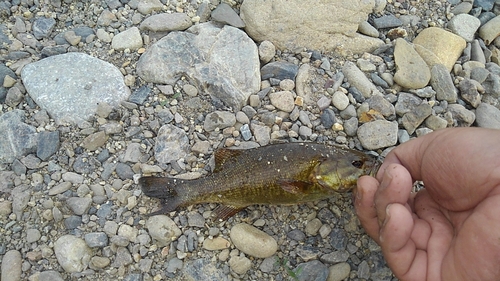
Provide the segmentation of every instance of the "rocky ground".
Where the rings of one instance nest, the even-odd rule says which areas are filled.
[[[291,141],[308,141],[335,144],[384,156],[391,148],[408,140],[444,127],[476,126],[500,129],[500,1],[473,1],[377,1],[373,12],[358,27],[369,52],[357,54],[340,45],[328,51],[291,45],[279,48],[281,43],[249,39],[261,26],[250,24],[252,17],[266,14],[258,6],[245,7],[242,1],[120,0],[60,1],[13,0],[0,2],[0,111],[0,251],[2,280],[394,280],[378,246],[364,233],[354,213],[350,193],[323,201],[289,206],[252,206],[223,222],[211,220],[214,203],[191,206],[166,215],[146,216],[160,206],[159,200],[143,196],[136,182],[141,175],[165,175],[189,179],[206,175],[214,168],[213,153],[219,147],[249,148]],[[289,5],[297,15],[311,7]],[[324,20],[310,16],[320,26]]]

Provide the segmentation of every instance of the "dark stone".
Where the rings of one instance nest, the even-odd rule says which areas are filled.
[[[287,233],[287,237],[293,240],[298,241],[304,241],[306,237],[305,233],[298,229],[295,229]]]
[[[88,246],[92,248],[102,248],[107,246],[108,244],[108,236],[103,232],[92,232],[94,233],[89,233],[85,234],[84,239]]]
[[[390,88],[386,81],[381,78],[380,76],[375,73],[371,73],[371,79],[375,85],[379,86],[385,89],[388,88]]]
[[[337,250],[345,250],[347,245],[348,239],[346,235],[344,230],[339,228],[334,228],[330,233],[329,235],[330,239],[330,243],[333,248]]]
[[[270,78],[275,78],[280,80],[289,79],[294,80],[298,72],[299,67],[292,63],[278,61],[280,62],[272,62],[265,65],[261,68],[261,79],[266,80]]]
[[[102,204],[99,209],[96,213],[97,217],[104,219],[108,217],[111,214],[112,210],[111,203],[106,203],[108,204]]]
[[[379,18],[374,19],[373,22],[374,23],[373,26],[378,29],[391,28],[398,27],[402,25],[402,21],[394,15],[390,14],[391,15],[386,15]]]
[[[329,270],[327,266],[318,260],[314,260],[306,263],[299,264],[294,272],[298,272],[296,279],[302,281],[326,281],[329,273]]]
[[[324,127],[328,129],[331,128],[336,121],[335,112],[331,109],[328,108],[324,110],[321,116],[321,121]]]
[[[151,91],[152,90],[148,87],[146,86],[142,86],[129,96],[129,101],[140,105],[141,105],[145,102]]]
[[[14,110],[0,115],[0,163],[11,163],[15,159],[36,151],[37,134],[36,129],[32,126],[28,125],[23,122],[24,116],[24,111],[18,110]]]
[[[225,274],[222,268],[217,268],[215,264],[208,259],[196,259],[198,260],[190,261],[186,262],[183,269],[184,280],[193,280],[216,281],[225,281],[229,280],[227,274]]]
[[[39,158],[43,161],[47,160],[48,158],[58,151],[60,143],[59,136],[59,131],[50,132],[44,131],[45,132],[40,132],[38,135],[37,147],[37,151],[36,153],[38,158]]]
[[[107,149],[103,149],[97,156],[97,160],[102,163],[103,162],[107,160],[110,156],[109,150]]]
[[[118,176],[123,180],[128,179],[132,179],[134,174],[134,173],[132,169],[129,165],[122,163],[117,163],[115,170]]]
[[[82,221],[82,220],[81,216],[71,215],[73,216],[70,216],[64,220],[64,224],[67,229],[71,230],[75,229],[81,225]]]
[[[25,165],[17,159],[15,159],[12,164],[11,167],[12,171],[17,175],[21,176],[20,175],[26,174],[27,169]]]
[[[482,12],[478,17],[481,23],[481,27],[483,25],[490,20],[496,17],[496,14],[492,12]]]
[[[473,3],[473,7],[478,7],[482,8],[482,10],[487,12],[492,10],[495,3],[495,0],[474,0]]]
[[[14,61],[30,57],[32,55],[28,52],[24,51],[11,51],[13,52],[8,52],[10,53],[6,56],[6,60],[12,60]]]
[[[90,174],[96,171],[99,166],[100,168],[101,164],[94,156],[88,155],[87,153],[83,153],[79,155],[78,156],[73,165],[73,167],[74,171],[80,174]]]
[[[48,57],[62,54],[67,53],[67,50],[69,46],[68,44],[62,44],[64,45],[50,46],[44,47],[41,52],[42,59]]]
[[[349,87],[348,92],[352,94],[352,95],[355,99],[357,102],[362,103],[366,100],[365,99],[363,95],[357,88],[352,86],[353,87]]]
[[[41,17],[35,20],[32,27],[34,35],[36,39],[42,39],[48,37],[52,31],[56,23],[55,19],[51,18]]]

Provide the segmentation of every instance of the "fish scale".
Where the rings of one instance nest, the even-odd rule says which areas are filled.
[[[221,149],[215,152],[216,166],[213,173],[203,178],[192,180],[181,180],[172,178],[152,177],[143,177],[140,181],[143,192],[150,197],[156,197],[163,200],[163,208],[154,214],[175,211],[178,207],[202,203],[222,203],[221,213],[232,215],[246,206],[257,204],[295,204],[323,199],[333,196],[337,192],[350,190],[355,184],[358,177],[365,174],[374,174],[380,164],[374,157],[361,152],[328,145],[309,143],[286,143],[245,150]]]

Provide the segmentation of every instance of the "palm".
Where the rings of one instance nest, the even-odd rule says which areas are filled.
[[[500,215],[500,150],[497,145],[491,146],[483,140],[495,143],[500,139],[499,131],[494,132],[493,141],[481,133],[491,134],[491,131],[469,130],[460,130],[456,129],[433,134],[401,146],[388,155],[376,179],[366,176],[359,179],[355,204],[360,221],[367,232],[381,247],[388,264],[396,276],[402,280],[499,280],[500,272]],[[414,180],[423,180],[426,188],[416,193],[411,193]],[[493,151],[484,150],[485,147],[496,147]]]

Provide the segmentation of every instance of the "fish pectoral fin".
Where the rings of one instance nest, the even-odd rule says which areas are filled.
[[[213,216],[215,220],[219,220],[223,221],[233,216],[240,211],[246,207],[238,207],[226,205],[218,205],[214,210],[212,216]]]
[[[223,148],[216,150],[214,154],[215,160],[215,167],[213,172],[215,173],[220,171],[224,163],[233,158],[239,156],[242,152],[242,150],[232,149]]]
[[[312,184],[312,183],[306,181],[302,181],[289,179],[284,179],[282,180],[278,180],[278,183],[281,188],[287,192],[294,194],[298,194],[305,193]]]

